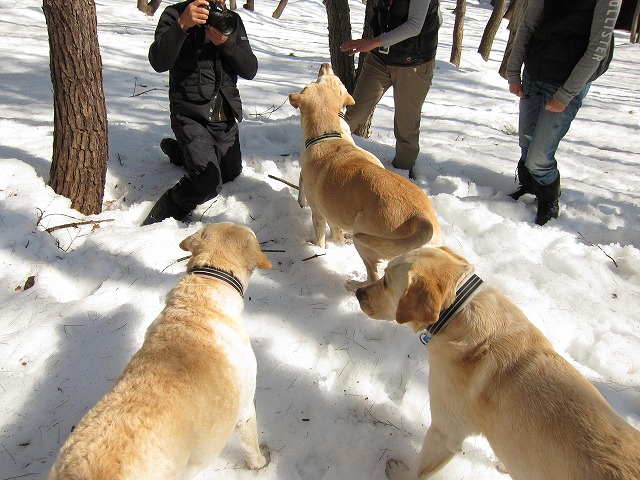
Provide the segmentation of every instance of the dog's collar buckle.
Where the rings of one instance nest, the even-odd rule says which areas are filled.
[[[430,340],[432,339],[433,335],[425,329],[424,331],[419,332],[419,338],[421,342],[423,345],[427,345]]]
[[[194,267],[188,270],[188,274],[194,274],[206,277],[213,278],[224,281],[230,285],[239,293],[242,298],[244,298],[244,293],[242,285],[240,281],[236,277],[229,273],[219,269],[211,267]]]
[[[339,132],[330,132],[319,136],[308,139],[305,142],[305,148],[308,148],[313,145],[320,142],[331,139],[341,139],[343,135]]]
[[[474,296],[483,282],[481,278],[473,274],[456,290],[456,296],[452,304],[447,308],[441,312],[438,321],[430,325],[423,330],[418,332],[421,343],[427,345],[434,335],[444,328],[447,324]]]

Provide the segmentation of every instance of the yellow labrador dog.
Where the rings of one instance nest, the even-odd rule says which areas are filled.
[[[432,422],[426,434],[422,448],[410,468],[395,459],[387,461],[387,477],[393,480],[428,479],[460,450],[465,437],[483,433],[513,480],[640,480],[640,434],[615,412],[591,383],[552,348],[552,344],[524,315],[518,308],[495,288],[483,287],[469,263],[446,247],[418,249],[391,260],[382,279],[356,292],[362,311],[374,319],[393,320],[411,327],[426,345],[429,362],[429,390]]]
[[[441,230],[430,200],[422,190],[408,179],[381,167],[381,163],[374,155],[356,146],[351,137],[343,133],[344,122],[339,115],[343,108],[355,102],[327,62],[319,70],[317,81],[308,85],[299,93],[289,95],[290,104],[301,111],[301,124],[304,145],[301,154],[301,178],[304,189],[303,195],[311,208],[316,246],[325,247],[327,222],[331,229],[333,241],[343,242],[342,232],[352,233],[354,245],[367,268],[367,282],[349,282],[351,290],[379,279],[377,268],[380,262],[429,243],[441,245]]]
[[[244,291],[254,268],[268,269],[272,265],[262,251],[253,231],[247,227],[230,223],[210,224],[181,242],[179,247],[192,253],[187,266],[187,273],[168,294],[165,308],[148,329],[144,342],[110,390],[83,418],[64,444],[49,475],[49,480],[159,480],[190,478],[218,456],[234,430],[238,432],[249,468],[258,469],[268,464],[259,447],[254,400],[256,381],[256,360],[241,318]]]

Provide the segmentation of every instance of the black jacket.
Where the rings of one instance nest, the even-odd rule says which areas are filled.
[[[250,80],[256,76],[258,65],[257,59],[253,53],[241,18],[236,12],[230,12],[237,18],[238,28],[225,43],[217,47],[206,38],[204,27],[194,26],[184,33],[177,20],[191,0],[168,6],[162,14],[155,32],[155,39],[149,50],[149,62],[156,72],[169,71],[169,94],[171,115],[182,115],[204,123],[228,120],[229,115],[240,121],[242,117],[242,105],[237,84],[238,76]]]
[[[380,53],[377,49],[373,51],[385,64],[400,66],[418,65],[430,61],[435,57],[438,43],[438,32],[440,25],[437,0],[431,0],[421,32],[417,36],[411,37],[390,47],[387,54]],[[407,21],[410,0],[378,0],[378,4],[370,24],[375,38],[382,33],[387,32],[399,26]]]

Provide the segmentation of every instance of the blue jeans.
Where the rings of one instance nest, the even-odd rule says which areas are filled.
[[[549,185],[555,181],[559,175],[555,154],[559,143],[566,134],[582,103],[589,90],[590,83],[585,84],[581,92],[572,99],[563,112],[556,113],[547,111],[544,107],[560,87],[554,84],[531,80],[525,68],[523,75],[523,96],[520,100],[519,109],[519,144],[521,148],[521,157],[534,180],[544,186]]]

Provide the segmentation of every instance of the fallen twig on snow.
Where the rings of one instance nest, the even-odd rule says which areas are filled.
[[[106,222],[110,222],[115,220],[113,219],[106,219],[102,220],[93,220],[79,221],[60,225],[52,227],[47,228],[44,230],[48,233],[52,233],[53,231],[65,228],[76,228],[82,225],[96,224]]]
[[[587,240],[579,231],[578,233],[586,243],[587,243],[591,246],[595,247],[602,251],[614,264],[616,267],[617,269],[618,267],[618,265],[614,258],[612,257],[608,254],[598,245],[596,245]]]
[[[306,261],[312,259],[322,256],[327,255],[324,253],[320,254],[316,254],[310,257],[309,257],[302,259],[302,261]]]
[[[278,177],[268,174],[268,177],[286,184],[287,185],[297,190],[300,188],[296,185]]]

